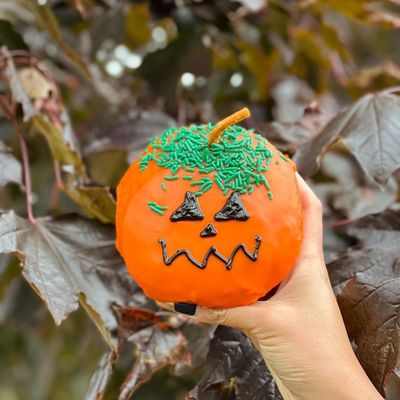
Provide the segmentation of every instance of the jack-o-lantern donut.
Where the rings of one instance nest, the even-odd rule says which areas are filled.
[[[149,297],[161,302],[184,302],[209,307],[231,307],[249,304],[258,300],[283,280],[290,270],[299,254],[302,237],[302,211],[295,174],[295,165],[264,138],[254,132],[232,124],[247,116],[248,110],[244,109],[216,125],[200,125],[168,130],[152,140],[146,150],[129,168],[117,188],[117,247],[124,259],[131,275]]]

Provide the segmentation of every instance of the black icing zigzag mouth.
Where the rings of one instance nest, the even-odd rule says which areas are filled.
[[[172,264],[174,260],[180,256],[185,255],[190,262],[200,269],[205,269],[207,265],[209,258],[213,255],[223,262],[225,265],[227,270],[231,270],[235,256],[239,250],[242,250],[245,255],[252,261],[256,261],[258,257],[258,254],[262,239],[260,236],[255,236],[255,240],[256,244],[253,252],[251,253],[243,243],[239,243],[232,251],[229,258],[224,257],[217,249],[215,246],[211,246],[207,251],[203,258],[201,263],[194,258],[188,249],[178,250],[170,257],[168,257],[166,240],[160,238],[159,240],[162,250],[163,261],[167,266]]]

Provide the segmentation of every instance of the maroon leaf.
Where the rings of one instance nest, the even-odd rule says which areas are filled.
[[[166,129],[176,126],[176,122],[170,117],[161,111],[155,110],[149,110],[136,113],[120,119],[115,123],[110,123],[113,119],[108,118],[104,122],[105,126],[100,134],[98,139],[90,143],[86,148],[84,152],[86,156],[96,153],[112,150],[122,150],[131,152],[131,158],[135,158],[147,145],[150,138],[160,134]]]
[[[244,334],[231,328],[221,326],[216,329],[215,335],[210,344],[210,349],[205,363],[203,375],[198,384],[188,395],[188,399],[193,400],[218,400],[222,398],[240,400],[283,400],[272,377],[269,373],[265,363],[261,355]]]
[[[175,371],[176,375],[182,375],[187,374],[198,368],[204,364],[209,348],[210,342],[214,335],[217,326],[206,324],[188,323],[181,327],[181,331],[187,340],[187,345],[191,360],[190,365],[183,361],[176,364]]]
[[[387,390],[390,377],[396,369],[400,367],[400,217],[400,210],[388,210],[380,214],[370,215],[348,225],[343,229],[347,234],[360,240],[358,247],[352,249],[328,266],[332,282],[338,295],[338,300],[349,335],[355,346],[355,352],[366,372],[379,391],[384,395]]]
[[[398,260],[400,257],[400,211],[389,209],[380,214],[370,215],[341,228],[346,234],[355,238],[360,241],[358,248],[352,249],[328,265],[331,281],[336,292],[340,292],[348,282],[356,273],[361,272],[366,276],[377,281],[389,279],[400,275],[400,267]]]
[[[269,139],[276,146],[282,150],[293,153],[302,145],[308,142],[317,135],[330,120],[332,118],[332,114],[321,111],[321,110],[316,103],[312,103],[304,110],[304,114],[300,120],[294,123],[277,122],[275,121],[261,126],[261,130],[259,133]]]
[[[400,159],[398,155],[400,151],[400,142],[398,135],[400,128],[400,98],[388,91],[375,94],[369,94],[363,97],[353,105],[346,108],[335,117],[330,122],[319,135],[309,142],[303,145],[296,154],[294,159],[298,166],[300,173],[304,176],[309,176],[313,174],[318,166],[320,158],[329,146],[339,138],[343,138],[367,175],[371,177],[381,184],[385,183],[388,179],[400,166]]]
[[[0,214],[0,253],[16,253],[23,267],[23,275],[43,299],[57,324],[61,323],[69,313],[77,309],[80,301],[111,346],[116,348],[115,331],[118,322],[110,307],[113,303],[129,306],[145,306],[146,299],[133,280],[129,277],[126,269],[114,246],[115,229],[110,225],[104,225],[93,220],[86,220],[78,216],[66,216],[55,219],[47,218],[37,219],[35,225],[11,212]]]
[[[356,348],[355,352],[363,367],[371,380],[384,397],[388,386],[389,379],[393,372],[400,367],[400,277],[383,280],[370,277],[363,273],[359,273],[356,278],[352,279],[338,297],[339,304],[350,337],[353,341]]]

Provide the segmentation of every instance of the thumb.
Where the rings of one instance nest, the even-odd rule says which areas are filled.
[[[192,312],[190,313],[198,322],[223,325],[244,330],[250,329],[253,325],[252,321],[254,320],[253,315],[254,308],[251,306],[246,306],[230,308],[220,309],[206,308],[190,304]],[[164,303],[156,302],[159,306],[167,310],[180,312],[186,314],[184,305],[190,305],[187,303]]]

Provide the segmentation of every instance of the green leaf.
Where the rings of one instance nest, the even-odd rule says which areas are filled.
[[[356,18],[365,16],[366,11],[365,6],[371,3],[371,0],[316,0],[320,5],[327,6],[340,13],[347,16],[347,17]]]
[[[0,253],[13,253],[20,259],[23,269],[23,274],[25,278],[37,292],[46,304],[56,323],[60,324],[71,312],[77,309],[80,301],[84,301],[97,315],[96,324],[101,326],[101,330],[112,348],[116,349],[116,336],[117,320],[111,308],[111,304],[144,306],[147,302],[141,291],[129,276],[125,267],[114,246],[114,228],[110,225],[103,225],[99,222],[72,215],[55,219],[47,218],[38,218],[34,224],[17,216],[12,212],[0,214]],[[95,314],[88,313],[93,318]]]
[[[73,167],[73,172],[79,174],[83,174],[85,169],[79,153],[72,147],[71,142],[65,139],[62,132],[54,125],[47,120],[41,115],[35,115],[29,119],[28,126],[32,133],[38,133],[44,136],[49,146],[54,158],[59,161],[61,165],[65,165]]]
[[[324,21],[322,21],[320,29],[321,33],[321,36],[328,48],[336,52],[340,55],[341,59],[348,62],[352,62],[353,60],[352,56],[350,52],[340,34],[340,27],[336,27],[332,26]]]
[[[5,46],[12,50],[21,49],[28,50],[28,47],[19,33],[15,29],[12,24],[8,21],[0,20],[0,46]]]
[[[73,179],[72,176],[67,176],[63,189],[73,201],[80,205],[85,212],[89,215],[96,218],[105,223],[115,223],[116,205],[114,199],[108,188],[100,186],[86,186],[77,184]]]
[[[149,9],[147,4],[143,3],[139,4],[132,4],[127,10],[125,16],[125,30],[128,41],[131,47],[134,48],[147,43],[151,39],[150,18],[150,14]]]

